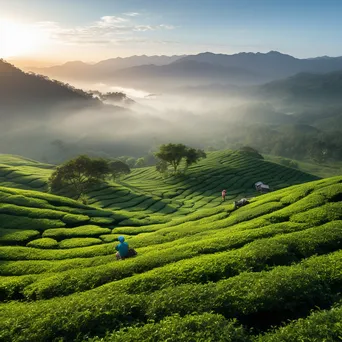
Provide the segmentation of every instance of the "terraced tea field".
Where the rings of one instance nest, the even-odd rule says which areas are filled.
[[[189,170],[186,176],[164,179],[151,168],[136,169],[119,184],[106,185],[89,193],[90,205],[84,205],[71,199],[42,192],[13,188],[29,175],[27,164],[2,163],[25,177],[13,177],[12,188],[6,183],[11,172],[4,175],[6,185],[0,188],[0,341],[320,341],[338,341],[342,335],[342,308],[339,304],[342,284],[342,176],[317,180],[311,175],[231,152],[215,152]],[[114,249],[118,235],[124,235],[131,246],[137,250],[137,257],[116,262]],[[264,195],[256,195],[252,185],[259,180],[269,183],[277,191]],[[251,203],[234,211],[231,199],[250,196]],[[229,200],[221,204],[220,193],[223,187],[228,190]],[[49,165],[37,177],[43,181],[51,170]]]

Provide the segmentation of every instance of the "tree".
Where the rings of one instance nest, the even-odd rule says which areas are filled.
[[[146,166],[145,158],[143,157],[137,159],[135,164],[134,167],[138,168]]]
[[[244,146],[240,148],[240,150],[241,152],[252,157],[260,159],[264,159],[264,157],[255,149],[249,146]]]
[[[187,148],[185,145],[181,144],[176,144],[168,143],[170,144],[165,144],[161,145],[159,150],[155,155],[157,158],[169,164],[173,167],[175,172],[176,172],[179,165],[181,161],[186,154]]]
[[[156,165],[156,170],[161,173],[165,173],[167,170],[167,166],[168,168],[167,162],[163,161],[164,160],[159,160]]]
[[[111,171],[107,160],[103,159],[94,159],[84,155],[79,156],[79,157],[72,159],[57,167],[49,179],[49,187],[52,192],[57,192],[61,190],[69,190],[79,199],[89,189],[95,184],[105,181]]]
[[[186,168],[187,168],[202,158],[206,158],[206,154],[203,150],[191,148],[188,148],[186,152],[185,158],[186,162]]]
[[[159,151],[155,155],[159,160],[156,166],[157,171],[161,172],[165,172],[167,169],[167,165],[171,165],[175,173],[184,157],[185,158],[186,168],[195,163],[200,159],[206,157],[205,152],[201,150],[187,147],[183,144],[174,144],[170,143],[161,145]]]
[[[122,175],[125,174],[129,174],[131,171],[129,166],[120,160],[110,161],[109,166],[111,175],[114,181]]]
[[[131,168],[132,168],[134,167],[136,163],[136,159],[134,157],[131,157],[127,158],[127,159],[125,163]]]

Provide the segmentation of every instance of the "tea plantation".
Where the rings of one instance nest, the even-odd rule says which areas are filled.
[[[72,199],[46,193],[46,182],[54,166],[10,156],[0,156],[0,341],[290,341],[342,341],[342,306],[341,302],[342,274],[342,176],[323,179],[292,169],[230,151],[210,153],[207,158],[189,169],[185,175],[163,179],[153,168],[136,169],[119,183],[106,184],[88,193],[89,204],[85,205]],[[114,247],[119,235],[124,235],[127,241],[139,254],[133,258],[116,262]],[[269,184],[274,191],[264,195],[257,194],[252,185],[259,180]],[[249,197],[251,203],[234,211],[232,201],[242,197]],[[221,202],[220,192],[224,188],[228,190],[227,202]]]

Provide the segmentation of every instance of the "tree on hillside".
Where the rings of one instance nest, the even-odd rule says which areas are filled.
[[[125,174],[129,174],[131,171],[129,166],[123,162],[119,160],[117,160],[109,162],[109,166],[111,175],[114,181],[121,177],[120,176]]]
[[[200,159],[206,157],[205,152],[201,150],[187,147],[183,144],[174,144],[170,143],[168,144],[164,144],[160,146],[159,151],[155,155],[159,160],[156,166],[158,172],[166,172],[166,166],[169,165],[173,167],[174,172],[176,172],[182,160],[185,158],[186,168],[191,165],[195,163]]]
[[[111,172],[108,162],[104,159],[94,159],[84,155],[79,156],[79,157],[72,159],[57,167],[49,179],[49,187],[52,192],[58,192],[62,190],[72,191],[70,192],[79,199],[88,190],[94,185],[105,180]]]
[[[146,165],[145,159],[142,157],[141,157],[137,159],[135,164],[134,167],[137,168],[145,167]]]
[[[197,161],[203,158],[206,158],[206,154],[203,150],[191,148],[188,148],[185,157],[186,164],[186,168],[187,168],[193,164],[197,163]]]
[[[241,152],[252,157],[260,159],[264,159],[264,157],[255,149],[249,146],[244,146],[240,148],[240,150]]]
[[[159,160],[156,165],[156,170],[161,173],[165,173],[167,170],[168,165],[167,162],[163,161],[164,160]]]

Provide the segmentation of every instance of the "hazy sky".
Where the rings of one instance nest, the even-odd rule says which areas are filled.
[[[165,54],[188,54],[208,51],[226,53],[235,53],[243,51],[262,52],[274,50],[300,57],[309,57],[325,55],[335,56],[342,55],[342,0],[95,0],[0,0],[0,57],[60,61],[74,60],[95,61],[118,56]]]

